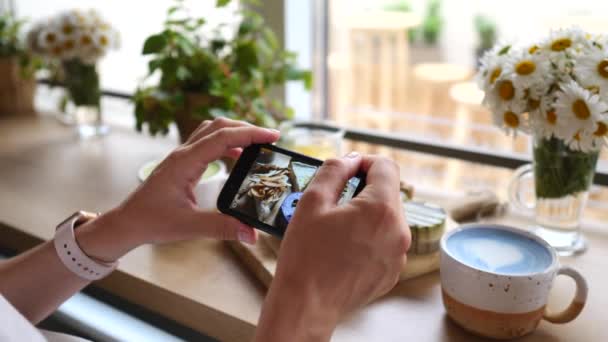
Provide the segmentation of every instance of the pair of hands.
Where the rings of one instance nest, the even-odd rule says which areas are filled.
[[[259,340],[290,340],[314,337],[328,338],[340,318],[348,312],[367,303],[390,290],[396,283],[411,240],[401,206],[399,190],[399,170],[395,163],[384,158],[351,153],[346,157],[325,161],[303,196],[283,240],[276,275],[267,297],[257,333]],[[203,211],[197,208],[193,189],[209,163],[224,156],[237,158],[244,147],[251,144],[276,142],[280,132],[226,119],[203,122],[187,142],[172,152],[140,187],[121,205],[82,228],[83,234],[78,237],[79,244],[90,255],[102,260],[115,260],[137,246],[146,243],[160,243],[202,237],[220,239],[235,239],[254,244],[257,238],[255,230],[235,219],[217,212]],[[366,186],[360,194],[349,202],[338,207],[337,201],[348,179],[355,175],[359,169],[367,173]],[[119,243],[114,240],[110,246],[89,233],[100,227],[104,227],[123,237]]]

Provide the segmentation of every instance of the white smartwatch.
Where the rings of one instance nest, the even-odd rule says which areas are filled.
[[[97,280],[106,276],[114,270],[117,266],[118,262],[107,263],[99,260],[95,260],[87,255],[79,246],[76,240],[74,230],[80,225],[92,219],[96,218],[98,214],[83,211],[79,211],[69,217],[57,226],[54,239],[54,244],[57,254],[64,265],[72,272],[82,278],[89,280]]]

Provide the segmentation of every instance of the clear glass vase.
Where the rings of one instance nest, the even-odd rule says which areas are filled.
[[[534,232],[548,242],[562,255],[570,255],[582,252],[586,249],[586,242],[580,231],[580,224],[597,163],[599,151],[585,152],[571,150],[562,140],[554,138],[535,138],[533,149],[533,163],[523,166],[517,170],[510,187],[510,196],[511,202],[516,208],[533,214],[535,218]],[[527,202],[523,199],[524,190],[533,191],[535,199],[533,203]],[[523,180],[533,177],[534,183],[533,188]]]
[[[108,126],[104,124],[101,109],[101,95],[99,77],[95,64],[90,64],[84,63],[77,59],[72,59],[62,62],[64,80],[66,89],[66,104],[64,107],[67,117],[72,119],[78,133],[81,138],[88,138],[105,135],[109,132]]]

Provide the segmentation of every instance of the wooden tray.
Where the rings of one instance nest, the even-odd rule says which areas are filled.
[[[277,263],[278,239],[260,231],[260,239],[256,245],[251,245],[235,241],[228,241],[226,242],[240,259],[266,287],[269,287],[274,275]],[[408,260],[406,266],[402,271],[400,277],[400,282],[409,279],[437,270],[439,267],[439,250],[437,252],[425,255],[417,256],[408,256]],[[446,223],[446,231],[450,230],[457,227],[457,223],[449,217]]]
[[[279,244],[279,240],[265,233],[260,232],[260,239],[256,245],[252,245],[241,243],[237,241],[225,241],[229,246],[245,265],[267,288],[273,279],[276,267]],[[475,217],[478,212],[498,205],[498,200],[495,194],[491,193],[481,193],[479,194],[469,195],[444,205],[449,214],[446,223],[446,232],[457,227],[459,222],[467,221]],[[400,281],[411,279],[437,270],[439,267],[439,251],[431,254],[419,256],[409,256],[406,266],[401,272]]]

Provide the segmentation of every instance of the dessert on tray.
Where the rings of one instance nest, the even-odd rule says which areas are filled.
[[[408,254],[422,255],[437,252],[439,248],[439,242],[445,230],[445,225],[447,217],[446,211],[440,207],[433,204],[413,201],[408,201],[403,204],[407,221],[410,227],[412,239],[410,248]]]

